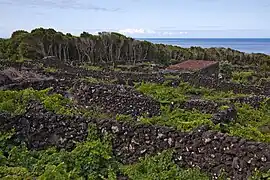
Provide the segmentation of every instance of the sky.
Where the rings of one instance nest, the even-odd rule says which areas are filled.
[[[165,37],[190,38],[270,38],[270,0],[0,0],[0,37],[10,37],[11,33],[16,30],[23,29],[29,31],[37,27],[52,28],[58,31],[67,32],[77,35],[84,31],[94,34],[100,31],[112,31],[121,33],[134,38]]]

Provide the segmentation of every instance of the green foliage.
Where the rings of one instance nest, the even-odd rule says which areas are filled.
[[[262,86],[265,82],[270,82],[270,77],[266,77],[268,78],[260,78],[257,82],[256,80],[256,85]]]
[[[228,102],[229,97],[230,98],[245,97],[248,95],[242,94],[236,94],[232,91],[226,92],[222,91],[218,91],[211,89],[212,90],[205,91],[205,93],[203,95],[203,99],[208,100],[210,100],[222,102]]]
[[[1,161],[0,168],[0,179],[8,179],[12,178],[21,179],[60,179],[106,179],[115,177],[118,170],[119,164],[113,157],[110,141],[106,137],[102,139],[98,136],[95,126],[90,126],[87,141],[82,143],[77,143],[75,148],[71,151],[59,150],[52,148],[46,150],[36,151],[29,151],[24,145],[18,146],[14,146],[6,141],[10,138],[10,134],[0,134],[0,144],[5,144],[5,147],[1,146],[0,153],[2,155],[4,151],[8,151],[9,157],[1,156],[0,157],[5,159],[5,161]],[[7,145],[11,147],[10,149],[6,149]]]
[[[193,95],[200,96],[204,99],[207,100],[222,101],[226,101],[226,98],[232,98],[245,96],[247,95],[241,94],[236,94],[232,92],[229,92],[217,91],[213,89],[209,89],[201,87],[200,88],[196,88],[187,83],[182,83],[177,87],[173,87],[167,86],[168,82],[163,83],[165,84],[144,83],[138,86],[137,84],[137,90],[147,95],[148,95],[162,103],[168,103],[168,104],[172,102],[177,103],[185,101],[191,98]]]
[[[91,77],[85,77],[80,80],[91,83],[99,83],[102,81],[95,78]]]
[[[121,121],[127,121],[132,122],[133,120],[132,116],[130,115],[117,114],[116,116],[116,120]]]
[[[237,104],[238,117],[236,123],[229,124],[226,128],[230,135],[242,137],[247,139],[265,142],[270,142],[270,117],[269,106],[266,102],[259,109],[255,109],[245,104]],[[200,88],[195,88],[185,83],[180,84],[178,87],[169,87],[164,84],[162,85],[158,84],[144,83],[139,86],[137,84],[137,89],[142,92],[148,95],[161,102],[161,103],[170,104],[170,102],[178,103],[186,100],[190,94],[197,94],[201,95],[203,99],[210,100],[227,102],[229,97],[230,98],[245,96],[247,95],[242,94],[235,94],[232,92],[221,92],[210,89]],[[178,129],[184,131],[189,131],[201,125],[210,125],[210,127],[214,127],[211,121],[211,115],[201,113],[197,111],[187,111],[180,109],[171,109],[166,105],[162,109],[161,115],[157,117],[147,118],[142,117],[140,120],[142,123],[146,123],[163,125],[176,127]],[[223,106],[219,108],[222,110],[228,108],[227,106]],[[221,130],[218,124],[216,127],[217,130]]]
[[[23,57],[21,56],[19,48],[21,44],[28,35],[28,32],[21,30],[17,31],[15,31],[12,35],[12,37],[6,41],[6,51],[5,53],[7,58],[15,61],[16,60],[22,59]]]
[[[255,173],[248,179],[251,180],[256,180],[269,179],[270,177],[270,170],[269,170],[266,172],[255,171]]]
[[[48,67],[44,68],[44,71],[47,72],[53,73],[57,72],[57,69],[52,67]]]
[[[224,106],[220,106],[219,109],[220,110],[226,110],[230,107],[227,105],[222,105]]]
[[[197,169],[182,169],[177,166],[172,160],[172,151],[164,151],[159,155],[152,157],[147,155],[144,159],[140,159],[139,163],[132,165],[124,166],[122,169],[124,173],[124,174],[128,175],[131,180],[155,180],[159,179],[160,180],[193,180],[208,180],[209,178],[207,175],[201,172]]]
[[[11,36],[12,39],[13,37],[13,39],[18,37],[25,36],[23,35],[28,34],[28,32],[24,30],[18,30],[14,32],[13,32]]]
[[[246,84],[247,84],[251,81],[252,81],[254,74],[254,72],[252,71],[243,71],[239,72],[233,72],[232,75],[232,81],[239,83]]]
[[[223,74],[227,74],[225,75],[231,76],[233,71],[233,67],[231,63],[227,61],[223,61],[225,62],[220,63],[220,72]]]
[[[236,136],[251,140],[263,142],[270,142],[270,110],[269,106],[265,103],[263,103],[260,109],[255,109],[249,105],[245,104],[236,104],[236,108],[238,113],[238,117],[235,123],[228,124],[226,128],[229,134],[233,136]],[[220,131],[220,129],[219,125],[215,128]]]
[[[8,58],[7,55],[7,51],[6,53],[7,49],[7,44],[8,40],[6,39],[4,39],[0,38],[0,59],[7,59]]]
[[[172,75],[171,74],[163,76],[167,79],[179,79],[179,75]]]
[[[266,71],[269,69],[269,56],[265,54],[248,54],[227,48],[204,48],[198,47],[184,48],[176,46],[160,44],[155,44],[145,41],[136,40],[114,32],[102,32],[97,35],[92,35],[87,32],[83,32],[80,36],[74,36],[68,33],[66,35],[53,29],[36,28],[29,33],[25,31],[21,30],[14,32],[4,45],[0,43],[0,49],[4,49],[4,53],[0,50],[0,57],[4,56],[10,59],[15,60],[27,58],[28,59],[39,59],[48,56],[55,56],[62,60],[66,60],[68,61],[76,59],[81,64],[88,62],[95,64],[116,64],[117,62],[128,61],[128,63],[136,63],[136,61],[153,59],[154,63],[157,63],[165,65],[171,64],[173,62],[178,62],[189,59],[197,59],[227,61],[232,64],[244,65],[244,64],[260,66]],[[130,49],[133,49],[134,53],[129,53]]]
[[[82,78],[79,80],[89,83],[100,84],[98,83],[105,84],[113,84],[118,81],[115,79],[109,80],[99,79],[92,77],[86,77]]]
[[[81,67],[87,70],[94,71],[101,71],[104,69],[102,67],[98,66],[93,66],[85,64],[82,66]]]
[[[20,167],[12,167],[4,166],[0,166],[0,178],[3,180],[18,180],[29,179],[33,179],[33,176],[32,178],[29,172],[26,168]]]
[[[145,117],[140,118],[140,122],[150,124],[156,124],[168,126],[172,127],[176,127],[178,130],[185,131],[190,131],[193,129],[202,125],[206,125],[213,126],[212,121],[210,120],[212,116],[209,114],[205,114],[195,110],[191,111],[189,111],[181,109],[175,109],[171,111],[169,107],[167,106],[163,106],[162,108],[162,112],[160,116],[156,116],[151,118],[143,118]]]
[[[27,89],[19,91],[9,91],[11,90],[5,91],[1,90],[0,93],[0,111],[3,111],[11,113],[16,115],[17,114],[21,114],[25,112],[28,104],[31,100],[36,100],[42,102],[47,110],[54,112],[58,114],[64,114],[69,115],[76,114],[76,110],[74,110],[74,109],[67,107],[72,105],[72,102],[68,99],[64,98],[63,96],[59,94],[54,94],[50,95],[47,93],[51,90],[49,88],[41,91],[34,90],[30,88],[31,89]]]
[[[174,103],[186,101],[187,97],[185,94],[187,90],[189,88],[186,84],[182,84],[177,88],[167,86],[164,84],[145,83],[142,83],[138,88],[137,86],[137,90],[147,95],[148,95],[162,103],[166,103],[171,104],[169,103],[174,102],[176,102]]]

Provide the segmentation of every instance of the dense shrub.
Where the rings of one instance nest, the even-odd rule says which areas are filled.
[[[201,172],[197,169],[182,169],[177,166],[172,160],[172,151],[164,151],[159,155],[152,157],[148,156],[143,159],[141,159],[139,163],[132,165],[125,166],[122,168],[124,173],[129,176],[132,180],[141,180],[145,179],[150,180],[169,180],[167,179],[174,180],[208,180],[209,178],[207,175]]]
[[[118,33],[103,32],[98,35],[92,35],[84,31],[79,38],[70,34],[64,34],[53,29],[36,28],[30,32],[22,31],[24,30],[15,31],[10,38],[3,43],[3,40],[0,41],[0,55],[13,60],[24,59],[40,59],[47,56],[54,56],[63,61],[75,62],[78,64],[90,63],[88,64],[101,64],[105,65],[110,64],[114,65],[123,63],[134,64],[138,62],[145,61],[143,62],[153,61],[156,63],[167,65],[189,59],[215,60],[222,61],[227,61],[233,64],[262,66],[267,68],[270,64],[270,59],[268,55],[264,54],[250,54],[226,48],[204,48],[198,47],[184,48],[171,45],[155,44],[145,41],[139,41],[125,36]]]

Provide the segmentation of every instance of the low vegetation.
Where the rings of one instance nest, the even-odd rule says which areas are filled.
[[[139,69],[145,72],[152,71],[151,63],[166,65],[179,62],[188,59],[199,59],[210,60],[217,59],[221,61],[220,72],[226,79],[237,83],[249,85],[263,85],[269,81],[268,72],[270,65],[270,56],[263,54],[249,54],[225,48],[210,48],[204,49],[199,47],[183,48],[169,45],[155,44],[145,41],[139,41],[117,33],[109,33],[105,32],[94,35],[84,32],[79,36],[57,32],[53,29],[38,28],[28,32],[20,30],[13,33],[9,39],[0,39],[0,59],[9,59],[1,61],[0,67],[5,69],[5,62],[12,62],[17,63],[26,60],[42,59],[47,56],[54,56],[65,64],[77,65],[85,71],[101,73],[101,71],[110,69],[114,74],[137,71],[136,63],[142,61],[142,65],[150,65]],[[223,103],[217,110],[224,111],[230,107],[229,103],[231,98],[245,97],[249,95],[219,91],[202,87],[194,87],[187,83],[171,86],[172,79],[179,79],[179,75],[165,75],[166,82],[162,84],[143,82],[138,83],[134,86],[139,92],[152,98],[160,103],[161,111],[159,116],[142,115],[135,118],[130,115],[116,114],[109,114],[103,107],[79,104],[78,99],[68,98],[60,94],[53,93],[53,89],[35,90],[31,88],[17,91],[9,90],[0,90],[0,113],[5,112],[18,117],[27,111],[32,101],[36,101],[42,104],[46,110],[60,115],[92,117],[96,120],[113,119],[134,123],[138,123],[173,127],[183,132],[189,132],[203,125],[207,125],[211,129],[249,140],[260,142],[270,143],[270,100],[268,99],[261,103],[261,107],[255,108],[245,103],[234,103],[237,113],[237,118],[226,124],[220,124],[214,125],[212,121],[213,114],[204,113],[194,109],[190,110],[182,109],[176,106],[193,98]],[[76,142],[74,149],[65,150],[52,147],[41,150],[28,149],[26,143],[18,144],[15,138],[15,132],[0,132],[0,179],[38,179],[42,180],[49,179],[72,179],[115,180],[120,176],[125,176],[132,180],[166,180],[170,179],[185,180],[199,180],[210,179],[208,174],[196,168],[186,169],[178,166],[173,159],[174,149],[169,149],[156,155],[142,157],[137,163],[122,165],[113,152],[112,139],[108,133],[102,137],[98,134],[97,128],[93,125],[89,125],[87,139],[83,142]],[[114,79],[110,77],[102,79],[91,77],[82,77],[76,80],[90,83],[107,84],[120,84],[120,79]],[[57,68],[32,63],[44,72],[61,75],[62,67]],[[256,171],[250,179],[258,180],[270,176],[270,171],[262,172]],[[235,65],[253,67],[258,66],[262,71],[234,69]],[[71,88],[68,94],[77,91]],[[124,83],[129,84],[127,79],[122,79]]]
[[[236,106],[238,113],[238,117],[236,121],[236,122],[229,124],[227,127],[228,134],[235,136],[241,137],[252,140],[256,141],[265,142],[270,142],[270,117],[269,104],[265,103],[259,109],[255,109],[252,107],[246,104],[237,104]]]
[[[47,110],[54,112],[58,114],[72,115],[77,113],[75,109],[73,107],[72,109],[72,104],[71,100],[68,99],[59,94],[53,94],[49,95],[50,88],[39,91],[31,89],[27,89],[19,91],[9,91],[11,90],[5,91],[1,90],[0,93],[0,110],[3,111],[11,113],[15,115],[21,114],[25,112],[29,102],[32,101],[36,101],[34,100],[41,102]]]
[[[254,71],[243,71],[239,72],[233,72],[232,75],[232,81],[235,82],[244,84],[248,84],[249,82],[253,81],[254,75],[255,74]]]
[[[58,150],[54,148],[50,148],[46,150],[35,151],[28,150],[25,145],[15,146],[8,143],[13,133],[5,134],[1,134],[0,139],[0,159],[1,157],[0,166],[0,179],[41,179],[39,180],[47,179],[86,179],[116,179],[116,174],[119,168],[119,164],[113,156],[110,141],[105,137],[101,140],[97,135],[94,126],[90,126],[87,142],[77,143],[75,148],[72,151]],[[8,153],[8,157],[4,155]]]
[[[156,124],[174,127],[182,131],[189,131],[199,126],[203,125],[207,125],[217,130],[224,131],[224,127],[228,134],[234,136],[242,137],[247,139],[252,140],[263,142],[270,142],[270,121],[269,100],[262,103],[261,108],[255,109],[249,105],[245,104],[236,104],[238,115],[236,122],[233,122],[221,128],[220,125],[213,126],[211,119],[212,116],[209,114],[202,113],[198,111],[189,111],[181,109],[171,109],[169,105],[173,102],[175,104],[191,99],[194,95],[198,96],[203,99],[208,100],[227,102],[229,98],[242,97],[247,95],[240,94],[236,94],[232,92],[228,92],[216,91],[211,89],[201,88],[196,88],[191,86],[187,83],[182,83],[176,87],[169,87],[165,84],[143,83],[141,85],[137,85],[137,90],[143,93],[152,97],[165,105],[163,106],[161,116],[149,118],[142,118],[139,120],[143,123]],[[224,109],[226,107],[221,106],[220,109]]]
[[[196,169],[180,169],[172,160],[172,151],[163,152],[159,155],[152,157],[148,156],[136,164],[124,166],[116,160],[113,154],[109,136],[101,138],[98,136],[95,126],[89,125],[88,136],[86,141],[81,143],[77,143],[75,148],[72,151],[60,150],[53,148],[38,151],[28,150],[24,144],[17,146],[10,144],[10,140],[13,134],[14,133],[0,133],[0,179],[38,179],[42,180],[49,179],[60,179],[67,180],[71,179],[116,180],[119,173],[123,174],[132,179],[158,179],[162,180],[169,179],[209,179],[207,175]]]
[[[232,92],[229,92],[217,91],[213,89],[209,89],[201,87],[200,88],[196,88],[187,83],[181,83],[176,87],[172,87],[167,85],[168,81],[163,84],[147,83],[143,83],[137,86],[137,90],[143,93],[152,97],[162,103],[170,103],[172,102],[177,103],[182,102],[189,99],[195,98],[201,98],[206,100],[221,101],[226,101],[226,99],[231,98],[247,96],[248,95],[240,94],[236,94]]]
[[[173,110],[168,106],[163,106],[162,108],[162,112],[160,116],[150,118],[146,118],[142,117],[139,121],[143,123],[150,124],[156,124],[165,126],[174,127],[181,131],[186,131],[184,132],[190,131],[200,126],[205,125],[213,126],[213,124],[211,120],[211,114],[205,114],[195,110],[191,111],[189,111],[182,109],[173,109]]]
[[[57,72],[57,69],[52,67],[46,67],[48,68],[44,68],[45,73],[46,72],[50,72],[53,73]]]
[[[163,152],[159,155],[153,157],[149,156],[147,156],[139,161],[139,162],[133,165],[124,166],[122,169],[124,173],[125,174],[132,179],[135,180],[139,179],[144,180],[156,180],[158,179],[163,180],[167,179],[174,180],[208,180],[209,178],[207,174],[200,172],[200,170],[196,169],[182,169],[177,166],[172,160],[172,151],[168,150]]]

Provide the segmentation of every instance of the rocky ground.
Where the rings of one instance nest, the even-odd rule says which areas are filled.
[[[189,168],[197,167],[208,174],[210,178],[217,179],[223,170],[230,179],[246,179],[252,176],[255,170],[265,173],[269,173],[270,165],[270,134],[267,130],[270,126],[269,122],[264,124],[263,141],[256,141],[245,136],[231,135],[230,130],[231,124],[237,123],[237,119],[241,119],[241,110],[237,107],[243,104],[249,105],[255,110],[269,104],[270,87],[264,86],[251,88],[234,85],[234,87],[242,87],[234,90],[238,93],[246,93],[246,96],[225,98],[221,101],[204,99],[198,96],[173,104],[161,102],[158,99],[138,91],[136,87],[141,81],[161,83],[167,79],[161,74],[141,74],[135,73],[131,76],[120,72],[96,71],[72,67],[67,65],[44,60],[33,63],[17,64],[4,64],[0,75],[0,84],[2,92],[11,90],[15,92],[29,88],[33,88],[38,91],[50,88],[49,94],[58,94],[72,102],[74,109],[80,109],[84,112],[90,110],[104,115],[95,116],[78,114],[74,113],[70,115],[53,112],[47,109],[42,102],[36,100],[27,102],[25,111],[18,114],[1,110],[0,119],[0,129],[2,133],[16,130],[11,139],[12,144],[18,145],[25,142],[29,150],[42,150],[54,146],[60,149],[73,150],[77,142],[83,142],[87,140],[89,124],[95,124],[101,137],[110,134],[112,138],[112,150],[115,157],[123,164],[133,164],[146,155],[154,155],[165,150],[175,149],[172,160],[180,167]],[[171,112],[180,109],[189,112],[193,112],[212,115],[210,119],[212,125],[207,124],[199,126],[194,125],[193,130],[187,132],[169,125],[165,122],[156,124],[151,121],[157,117],[165,117],[163,106],[168,106]],[[170,86],[178,86],[180,79],[170,81]],[[130,179],[126,176],[118,175],[119,179]],[[266,118],[270,118],[269,112],[263,112]],[[149,119],[150,123],[146,123],[140,118]],[[216,129],[215,125],[227,128]],[[223,88],[224,92],[231,88]],[[0,98],[3,104],[4,99]],[[92,77],[87,79],[84,77]]]

